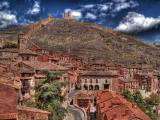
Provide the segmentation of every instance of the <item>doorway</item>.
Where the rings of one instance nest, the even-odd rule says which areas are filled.
[[[107,84],[104,84],[104,90],[109,90],[109,86],[111,85]]]

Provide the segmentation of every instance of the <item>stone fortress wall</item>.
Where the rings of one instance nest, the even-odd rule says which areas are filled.
[[[41,20],[28,26],[29,28],[30,29],[26,32],[22,32],[21,30],[20,34],[19,32],[17,37],[18,41],[18,44],[21,40],[21,44],[24,50],[27,46],[25,45],[27,45],[27,41],[29,40],[32,35],[33,34],[40,29],[48,24],[55,19],[53,17],[51,14],[48,14],[48,18],[46,19]],[[17,40],[13,40],[2,38],[0,38],[0,47],[3,47],[4,45],[12,43],[13,44],[17,44]],[[63,19],[67,20],[71,20],[71,19],[73,20],[70,14],[68,13],[64,13],[63,18]],[[8,33],[6,34],[10,34],[12,33]],[[20,47],[19,45],[18,47]]]

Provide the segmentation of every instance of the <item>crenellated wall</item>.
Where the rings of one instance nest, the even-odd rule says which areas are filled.
[[[29,31],[26,33],[23,32],[22,34],[22,32],[18,34],[18,48],[21,49],[25,49],[29,47],[27,45],[28,41],[32,35],[33,34],[40,29],[42,29],[40,28],[45,26],[50,22],[54,20],[52,16],[50,15],[48,15],[48,18],[43,20],[41,20],[37,23],[33,24],[29,26]]]

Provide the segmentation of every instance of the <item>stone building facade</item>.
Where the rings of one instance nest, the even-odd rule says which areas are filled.
[[[97,90],[116,90],[116,87],[114,85],[119,79],[120,78],[118,74],[109,72],[107,71],[82,71],[84,72],[80,72],[79,77],[80,84],[81,90],[92,90],[90,91]]]
[[[10,119],[11,120],[17,120],[18,116],[16,107],[17,103],[17,94],[16,89],[12,86],[2,83],[0,83],[0,92],[1,90],[0,95],[0,119],[6,120]]]
[[[14,84],[10,84],[2,82],[1,80],[0,83],[0,91],[1,89],[0,96],[0,120],[48,120],[48,115],[50,114],[49,112],[34,108],[27,107],[21,106],[18,105],[19,100],[19,96],[18,91],[19,91],[19,87],[18,87]]]

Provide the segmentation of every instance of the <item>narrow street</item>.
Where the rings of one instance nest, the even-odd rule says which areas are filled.
[[[66,120],[85,120],[84,117],[84,115],[82,111],[76,107],[75,107],[72,105],[70,105],[70,101],[71,103],[73,96],[79,91],[72,91],[72,92],[68,94],[68,99],[67,97],[68,103],[67,109],[69,113],[67,114],[70,115],[66,117],[69,118]]]
[[[75,120],[84,120],[84,119],[82,111],[81,111],[78,109],[74,107],[69,105],[67,109],[68,109],[69,113],[71,113],[74,119]]]

